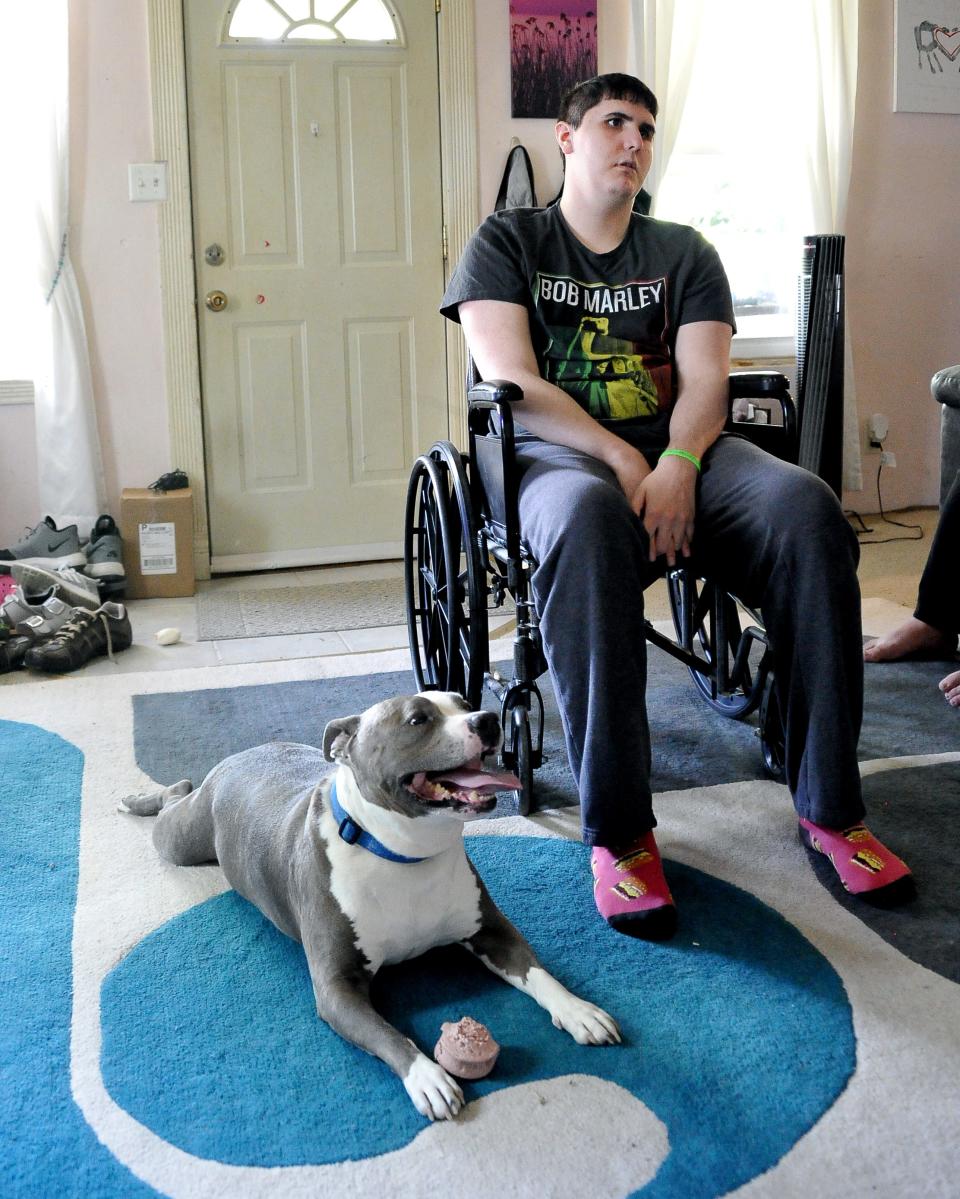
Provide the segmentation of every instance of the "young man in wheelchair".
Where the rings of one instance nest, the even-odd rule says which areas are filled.
[[[721,434],[727,416],[729,356],[734,320],[729,285],[715,250],[693,229],[637,215],[632,206],[651,164],[658,102],[647,87],[632,76],[617,74],[582,82],[565,97],[555,132],[566,170],[560,204],[544,209],[506,209],[489,217],[471,239],[444,295],[442,312],[460,322],[481,377],[512,380],[525,394],[517,412],[521,528],[538,564],[532,579],[543,643],[559,703],[571,769],[580,791],[583,839],[589,843],[598,911],[618,931],[652,940],[671,936],[677,916],[653,833],[643,605],[643,589],[679,559],[694,553],[706,572],[762,612],[774,651],[774,670],[786,727],[786,774],[806,844],[828,855],[848,890],[876,902],[895,902],[910,894],[909,868],[866,830],[856,751],[862,711],[862,646],[856,539],[831,490],[812,474],[778,460],[741,438]]]

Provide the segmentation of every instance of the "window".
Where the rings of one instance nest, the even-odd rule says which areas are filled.
[[[6,187],[0,188],[0,220],[5,233],[2,255],[3,284],[0,288],[0,381],[33,379],[43,300],[37,266],[36,181],[40,174],[37,164],[38,156],[48,147],[41,128],[35,124],[36,110],[32,100],[39,82],[44,79],[43,58],[46,48],[35,28],[31,5],[24,3],[5,8],[3,19],[3,46],[0,52],[0,140],[8,167]],[[21,398],[33,389],[4,387],[0,399]]]
[[[734,0],[703,6],[688,94],[676,140],[656,200],[656,216],[695,225],[717,248],[730,278],[741,338],[790,338],[795,328],[796,291],[804,235],[814,232],[807,150],[815,99],[816,75],[810,66],[814,51],[798,6],[771,4],[766,0]]]
[[[384,0],[238,0],[228,13],[227,37],[232,40],[333,43],[376,42],[397,44],[401,41],[397,21]]]

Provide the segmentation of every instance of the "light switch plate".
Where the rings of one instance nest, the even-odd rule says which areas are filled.
[[[166,200],[167,196],[167,162],[128,164],[129,190],[129,197],[131,201],[137,202]]]

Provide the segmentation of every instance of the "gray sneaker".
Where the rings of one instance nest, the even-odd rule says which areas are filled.
[[[30,604],[20,587],[16,587],[0,604],[0,616],[10,629],[14,629],[19,622],[37,614],[37,607]]]
[[[77,527],[73,525],[59,530],[52,518],[47,515],[22,541],[7,549],[0,550],[0,570],[3,563],[18,561],[49,569],[64,566],[74,567],[85,565],[86,557],[80,547]]]
[[[0,609],[0,613],[5,621],[18,635],[30,637],[35,642],[45,639],[60,629],[71,617],[77,609],[52,594],[39,603],[30,603],[19,586],[5,599]]]
[[[100,606],[101,601],[97,582],[76,570],[66,567],[53,571],[20,562],[10,563],[10,574],[19,585],[27,602],[37,602],[39,597],[53,592],[74,606],[95,609]]]
[[[122,543],[118,528],[112,517],[104,513],[97,520],[91,532],[87,550],[87,564],[84,568],[86,574],[96,579],[116,582],[125,578],[122,554]]]

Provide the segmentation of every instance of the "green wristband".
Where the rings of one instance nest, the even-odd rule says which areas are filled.
[[[672,456],[676,456],[690,461],[696,468],[699,473],[701,470],[701,462],[695,455],[685,450],[676,448],[668,448],[662,452],[661,457]]]

